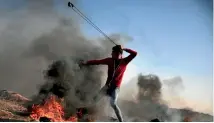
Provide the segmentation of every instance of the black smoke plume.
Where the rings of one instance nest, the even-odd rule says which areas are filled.
[[[15,1],[6,2],[9,11],[1,12],[1,16],[0,23],[1,27],[0,34],[0,48],[1,46],[0,55],[0,75],[1,89],[13,90],[33,99],[33,103],[38,103],[44,100],[50,92],[55,94],[60,97],[64,97],[71,110],[77,110],[74,108],[84,106],[90,102],[92,96],[99,91],[100,88],[105,81],[106,73],[106,68],[99,66],[89,67],[80,69],[77,63],[80,60],[101,59],[110,56],[112,46],[115,46],[106,39],[102,37],[98,37],[92,40],[86,37],[82,31],[79,22],[82,21],[71,9],[67,7],[67,0],[59,0],[55,2],[52,0],[19,0]],[[110,38],[116,42],[123,44],[122,40],[129,40],[128,36],[123,36],[119,34],[110,34]],[[56,4],[62,4],[61,9],[66,11],[63,14],[59,12],[56,7]],[[78,5],[77,1],[70,1],[77,5]],[[18,4],[22,4],[19,7]]]

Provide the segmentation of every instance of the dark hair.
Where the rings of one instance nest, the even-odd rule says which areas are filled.
[[[112,48],[112,52],[118,52],[122,54],[123,52],[121,45],[117,45]]]

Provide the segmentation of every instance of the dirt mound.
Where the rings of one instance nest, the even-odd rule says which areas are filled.
[[[31,121],[36,121],[31,118],[29,117],[29,113],[26,107],[26,106],[22,105],[27,101],[29,101],[30,100],[26,98],[17,93],[10,91],[2,90],[4,91],[0,91],[0,122],[21,122],[25,121],[29,122]],[[179,109],[171,109],[175,112],[179,111],[180,112],[182,117],[185,117],[185,121],[187,118],[184,116],[190,116],[191,120],[194,121],[213,121],[213,116],[208,115],[197,112],[189,112],[189,110]],[[143,116],[139,119],[138,119],[135,114],[131,112],[133,115],[133,119],[129,118],[124,118],[125,121],[130,121],[134,122],[151,121],[151,119],[147,118],[142,118]],[[117,119],[111,117],[106,116],[96,119],[96,123],[97,121],[104,122],[117,122]],[[127,107],[130,105],[134,105],[134,103],[129,101],[125,101],[127,105]],[[131,107],[130,111],[136,110],[134,109],[134,107]],[[81,112],[84,113],[84,112],[85,111]],[[126,110],[128,110],[127,108]],[[135,116],[136,118],[134,118]],[[127,104],[128,103],[130,104]],[[143,119],[145,120],[142,120]]]
[[[12,122],[16,120],[19,121],[28,121],[32,120],[28,117],[26,116],[21,116],[20,113],[25,112],[28,110],[22,105],[26,103],[25,102],[29,101],[30,100],[17,93],[10,91],[4,90],[0,91],[0,92],[0,121]]]
[[[26,102],[30,100],[25,97],[17,93],[11,91],[3,90],[1,91],[0,92],[0,100],[14,101],[19,102]]]

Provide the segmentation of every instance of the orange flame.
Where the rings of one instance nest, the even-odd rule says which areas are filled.
[[[73,122],[77,122],[78,120],[79,119],[75,116],[72,116],[66,120],[64,118],[64,112],[63,108],[59,102],[59,100],[58,102],[55,96],[49,96],[51,97],[47,99],[44,103],[45,104],[35,105],[34,106],[33,104],[31,113],[30,117],[35,120],[39,120],[41,116],[42,117],[46,117],[48,118],[53,122],[66,122],[64,121]]]

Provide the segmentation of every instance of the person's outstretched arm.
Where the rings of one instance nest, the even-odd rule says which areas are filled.
[[[128,54],[129,52],[129,56],[128,56],[125,58],[123,59],[127,62],[125,63],[128,63],[134,59],[137,55],[137,52],[131,49],[127,48],[123,48],[123,50],[127,52]]]
[[[80,65],[87,65],[85,66],[92,65],[108,65],[109,61],[109,58],[104,58],[106,59],[94,60],[90,60],[85,62],[81,62]]]

